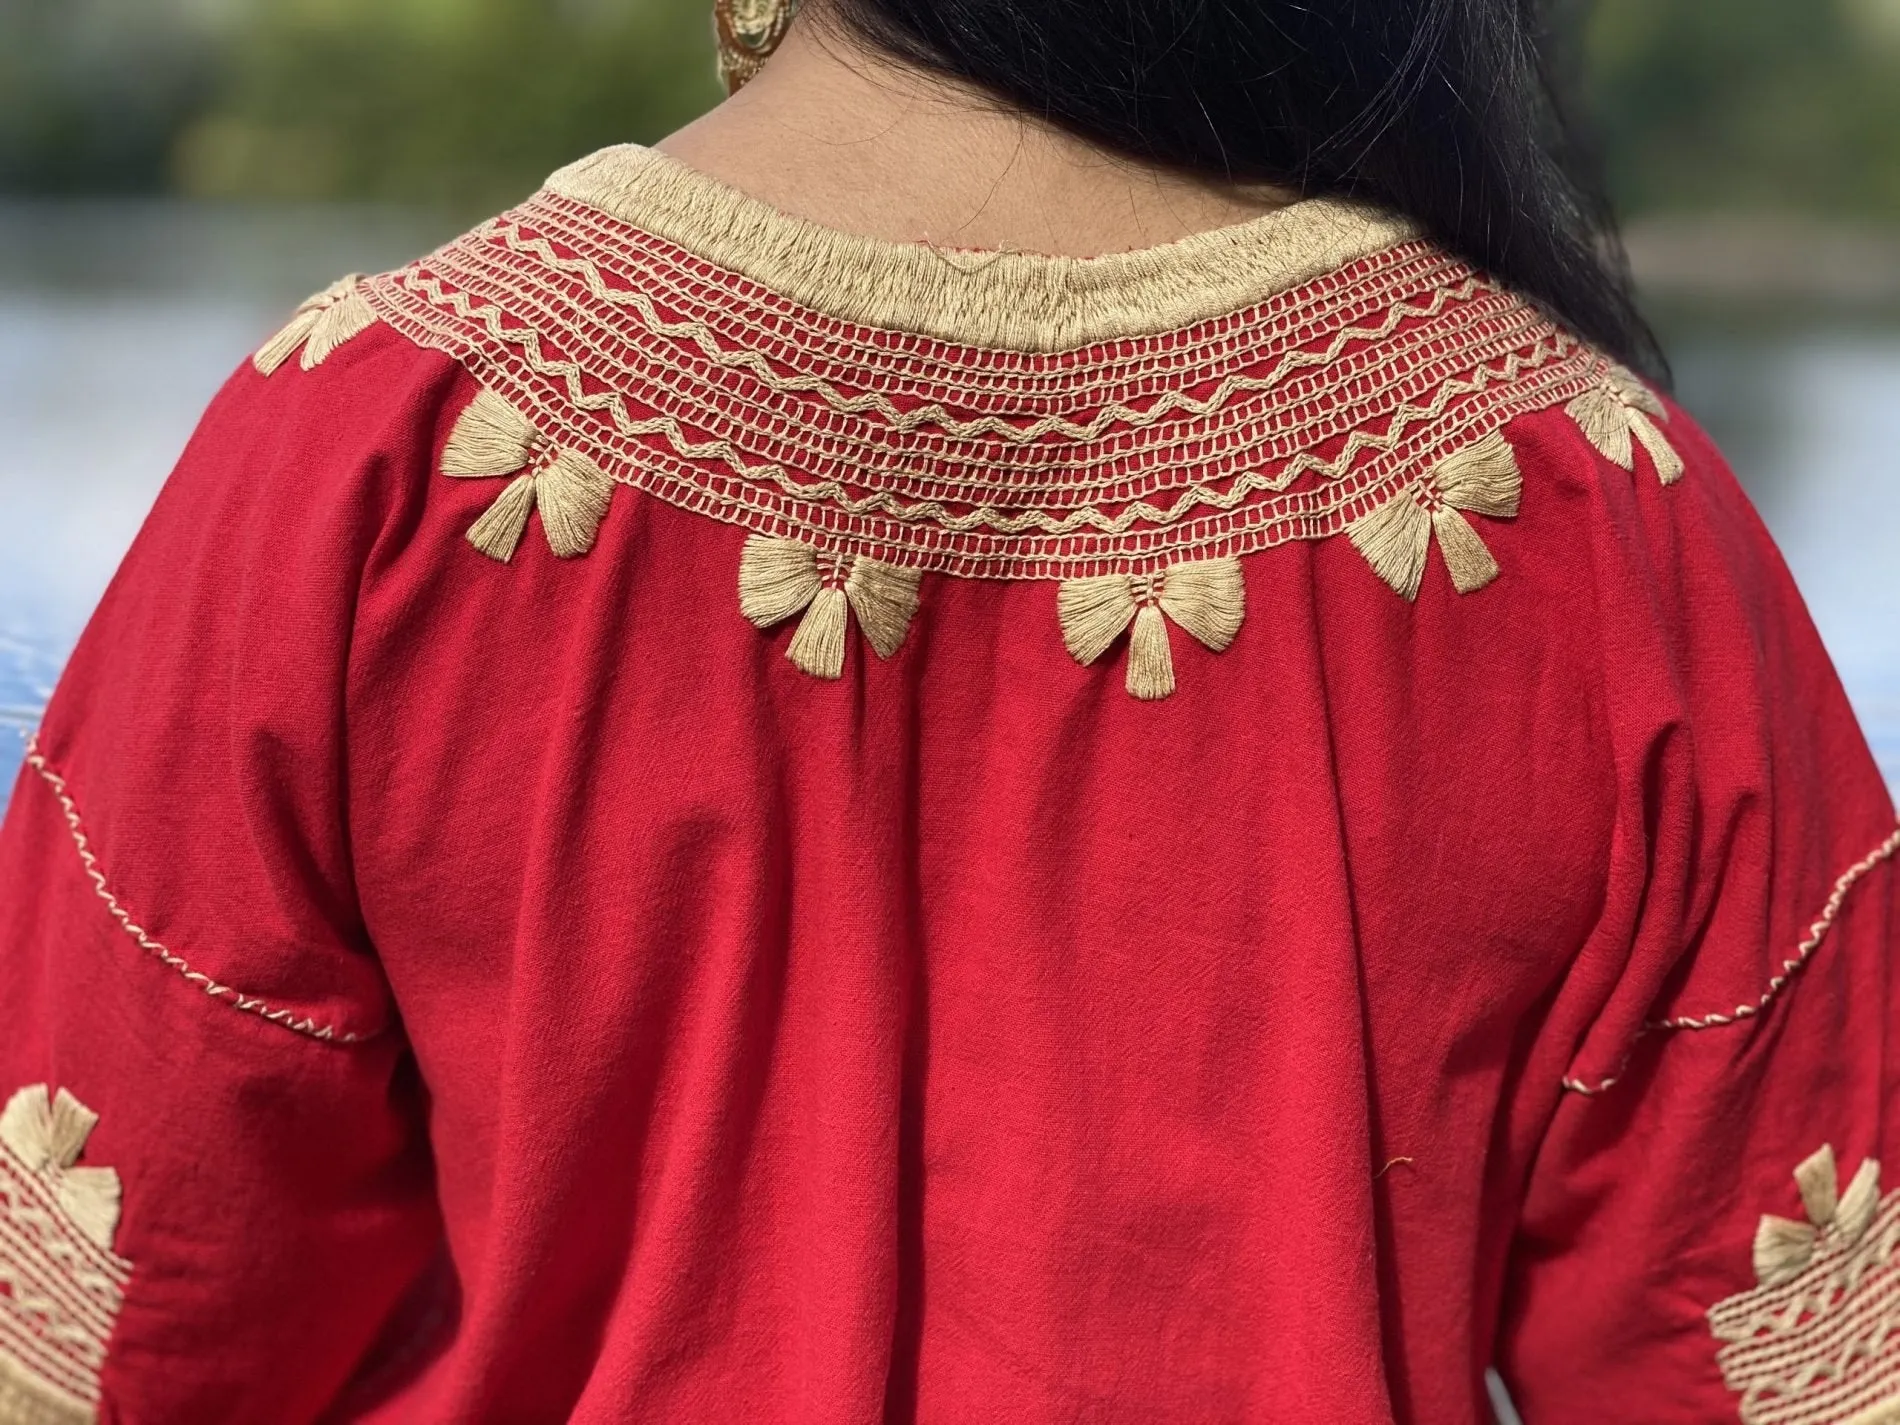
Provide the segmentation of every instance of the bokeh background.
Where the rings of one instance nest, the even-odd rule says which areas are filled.
[[[0,789],[65,655],[213,389],[296,300],[346,271],[392,267],[531,190],[551,168],[605,142],[653,139],[715,101],[707,0],[0,0]],[[1788,553],[1891,777],[1900,783],[1900,0],[1566,0],[1558,18],[1577,97],[1628,225],[1633,264],[1676,364],[1683,399],[1721,439]]]

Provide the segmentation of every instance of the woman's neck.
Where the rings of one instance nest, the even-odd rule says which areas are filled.
[[[802,14],[765,70],[734,98],[659,143],[659,150],[780,210],[822,225],[875,238],[956,248],[1088,257],[1149,247],[1260,216],[1291,201],[1289,194],[1177,174],[1107,153],[964,86],[917,70],[869,50],[821,12]]]

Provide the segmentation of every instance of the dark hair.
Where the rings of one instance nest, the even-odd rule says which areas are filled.
[[[1408,215],[1444,247],[1504,282],[1589,341],[1653,376],[1667,374],[1654,338],[1637,309],[1608,207],[1597,186],[1579,175],[1576,147],[1542,50],[1537,0],[834,0],[843,19],[863,38],[902,59],[961,78],[1098,144],[1161,165],[1324,195],[1356,196]]]

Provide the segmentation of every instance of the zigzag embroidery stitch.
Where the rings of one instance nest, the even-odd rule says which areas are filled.
[[[1057,537],[1084,531],[1113,535],[1125,533],[1139,524],[1170,525],[1203,508],[1229,510],[1262,490],[1284,489],[1302,474],[1317,472],[1330,481],[1342,480],[1365,451],[1388,451],[1398,444],[1411,426],[1439,418],[1458,396],[1484,393],[1490,386],[1515,382],[1522,374],[1583,350],[1574,339],[1559,336],[1525,354],[1511,354],[1502,371],[1479,370],[1471,379],[1446,381],[1428,406],[1401,405],[1383,432],[1354,431],[1338,456],[1328,459],[1305,452],[1276,476],[1243,475],[1225,492],[1191,487],[1166,509],[1137,500],[1112,517],[1088,506],[1059,517],[1034,508],[1010,517],[984,506],[959,516],[933,500],[908,505],[884,490],[855,500],[839,481],[804,484],[776,463],[753,464],[727,440],[690,441],[674,417],[634,418],[617,389],[589,394],[578,363],[547,358],[540,333],[527,326],[508,330],[501,308],[492,304],[475,305],[463,292],[449,292],[432,279],[411,276],[408,284],[423,289],[431,301],[485,327],[496,341],[517,347],[535,373],[563,382],[574,409],[611,415],[620,433],[631,437],[662,436],[679,456],[689,461],[719,461],[747,479],[769,480],[791,499],[831,502],[847,515],[883,514],[906,523],[932,523],[957,533],[980,529],[1002,534],[1038,533]],[[638,483],[627,474],[614,474],[624,484]]]
[[[1364,349],[1351,361],[1327,373],[1325,384],[1312,379],[1229,406],[1209,424],[1169,428],[1168,441],[1141,441],[1133,428],[1088,453],[1050,442],[1028,446],[954,441],[938,432],[897,443],[885,429],[851,436],[814,429],[801,411],[749,407],[741,416],[706,392],[718,389],[714,369],[684,369],[657,353],[639,368],[593,372],[595,384],[642,392],[655,413],[706,430],[737,424],[755,436],[759,446],[789,447],[791,463],[813,471],[841,463],[865,484],[875,475],[917,483],[912,473],[922,464],[933,468],[927,483],[945,487],[942,497],[969,505],[988,492],[1006,498],[1026,493],[1025,486],[1051,487],[1075,502],[1115,501],[1111,490],[1153,477],[1165,484],[1209,485],[1292,458],[1306,449],[1349,434],[1366,423],[1367,414],[1340,403],[1322,412],[1310,408],[1333,388],[1412,387],[1444,360],[1442,335],[1428,327]],[[1489,317],[1481,329],[1471,332],[1459,371],[1522,354],[1526,339],[1550,340],[1548,326],[1519,307],[1512,321]],[[504,345],[511,340],[506,325],[486,315],[495,302],[459,290],[451,309]],[[570,374],[549,361],[536,346],[543,370],[574,389]],[[563,332],[562,337],[581,344],[613,339],[611,333]],[[461,352],[450,333],[436,339],[445,349]],[[456,288],[469,288],[474,275],[457,273]],[[1275,489],[1294,478],[1290,472],[1272,478]],[[437,277],[420,286],[446,292]]]
[[[1900,1241],[1900,1193],[1877,1202],[1879,1165],[1869,1161],[1860,1169],[1871,1195],[1858,1215],[1850,1209],[1856,1189],[1837,1195],[1833,1151],[1825,1147],[1804,1164],[1798,1176],[1818,1170],[1818,1201],[1808,1204],[1810,1221],[1802,1224],[1764,1217],[1762,1227],[1766,1240],[1799,1239],[1802,1244],[1788,1274],[1718,1303],[1707,1313],[1711,1332],[1721,1345],[1717,1359],[1729,1388],[1739,1394],[1742,1425],[1820,1425],[1824,1422],[1882,1422],[1900,1405],[1900,1280],[1893,1258]]]
[[[1295,350],[1283,353],[1277,365],[1264,376],[1226,376],[1209,396],[1199,399],[1178,390],[1164,394],[1145,410],[1111,403],[1086,423],[1052,415],[1022,426],[993,415],[961,421],[935,402],[906,412],[878,391],[846,397],[825,377],[782,376],[756,351],[722,345],[704,320],[667,321],[643,291],[608,287],[592,259],[560,257],[546,239],[523,237],[521,223],[503,223],[497,234],[511,249],[537,256],[552,269],[580,277],[597,300],[634,311],[653,335],[690,342],[718,367],[746,370],[776,393],[816,395],[838,414],[876,413],[902,433],[933,426],[956,438],[993,437],[1025,445],[1055,435],[1080,442],[1094,440],[1120,425],[1142,429],[1175,414],[1202,416],[1214,414],[1239,395],[1274,389],[1296,371],[1331,366],[1351,344],[1388,338],[1408,320],[1437,318],[1453,303],[1468,300],[1477,293],[1501,290],[1480,277],[1469,277],[1456,288],[1437,288],[1423,304],[1399,302],[1376,327],[1347,327],[1336,334],[1324,351]]]

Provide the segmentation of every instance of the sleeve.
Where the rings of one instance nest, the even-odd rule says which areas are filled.
[[[1899,1004],[1892,960],[1900,925],[1894,807],[1838,681],[1776,550],[1718,455],[1677,411],[1670,426],[1689,468],[1669,483],[1638,458],[1634,475],[1591,456],[1610,506],[1595,557],[1606,700],[1612,710],[1620,807],[1600,921],[1554,1001],[1568,1068],[1528,1173],[1502,1311],[1498,1363],[1526,1420],[1861,1425],[1900,1420],[1900,1194],[1887,1194],[1881,1164],[1900,1166],[1894,1049]]]
[[[313,370],[240,371],[213,405],[79,645],[21,772],[0,837],[0,977],[6,1021],[0,1065],[0,1421],[312,1421],[358,1385],[405,1326],[440,1257],[421,1085],[353,894],[346,765],[352,614],[380,559],[403,537],[447,367],[378,328]]]

